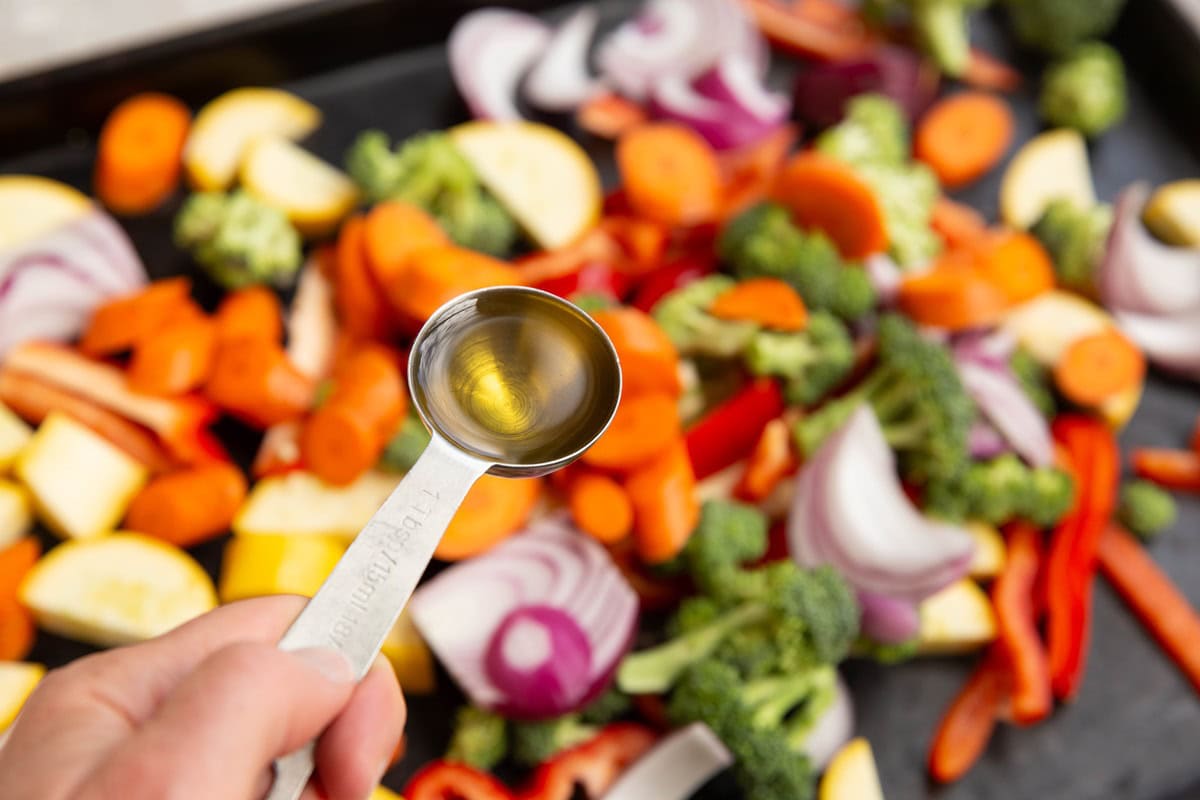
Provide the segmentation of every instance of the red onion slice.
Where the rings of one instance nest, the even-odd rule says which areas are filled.
[[[738,111],[755,120],[775,126],[785,121],[790,111],[791,104],[786,96],[769,90],[762,81],[756,67],[749,56],[743,53],[732,53],[722,57],[716,65],[698,77],[693,84],[698,93]]]
[[[778,127],[778,123],[754,118],[744,113],[737,107],[714,100],[699,93],[687,80],[680,76],[669,76],[656,83],[651,93],[650,110],[655,118],[677,122],[692,128],[718,150],[732,149],[760,141]]]
[[[532,105],[542,110],[552,112],[569,112],[581,105],[599,91],[603,85],[590,74],[588,67],[588,51],[598,23],[599,15],[595,6],[583,6],[553,32],[548,45],[525,82],[524,94]]]
[[[802,748],[816,770],[823,770],[842,747],[853,737],[855,721],[853,699],[848,687],[839,674],[836,680],[836,685],[834,697],[830,705],[820,717],[803,743]]]
[[[1158,316],[1121,311],[1114,312],[1118,326],[1126,336],[1145,352],[1148,359],[1157,366],[1172,373],[1195,380],[1200,380],[1200,310],[1193,310],[1183,314]]]
[[[894,47],[881,47],[864,58],[811,67],[799,74],[796,80],[794,95],[799,118],[818,128],[832,126],[843,119],[846,104],[853,96],[871,92],[883,94],[895,101],[914,122],[932,103],[938,92],[940,74],[910,50]]]
[[[539,718],[557,716],[577,708],[590,689],[591,652],[587,635],[569,614],[553,606],[536,605],[521,607],[509,614],[496,630],[488,646],[485,662],[488,676],[506,699],[496,709],[505,715],[523,718]]]
[[[590,662],[579,691],[572,693],[572,708],[556,707],[551,716],[581,708],[606,689],[619,663],[632,645],[639,614],[636,596],[601,545],[574,530],[560,515],[541,519],[522,534],[512,537],[482,556],[454,565],[417,590],[410,603],[413,619],[436,654],[466,694],[478,705],[516,715],[531,715],[538,699],[526,697],[524,692],[505,691],[488,671],[488,649],[506,618],[516,610],[532,606],[548,607],[568,616],[585,635],[590,652]]]
[[[1012,450],[1008,443],[995,426],[988,422],[981,420],[977,420],[970,429],[968,440],[968,447],[971,456],[976,459],[991,459]]]
[[[516,105],[517,88],[523,75],[534,63],[551,38],[549,28],[537,18],[520,12],[498,9],[480,9],[462,17],[451,32],[448,45],[451,71],[457,86],[473,115],[477,118],[499,120],[520,120],[522,116]]]
[[[915,603],[869,592],[859,592],[858,599],[862,610],[861,631],[867,636],[883,644],[897,644],[906,642],[918,634],[920,622],[917,608]]]
[[[713,777],[733,764],[734,758],[718,737],[703,723],[694,723],[671,734],[626,770],[604,796],[602,800],[687,800]]]
[[[999,370],[961,359],[955,359],[958,372],[965,388],[982,413],[1026,462],[1035,467],[1051,466],[1054,462],[1054,447],[1048,423],[1041,413],[1025,393],[1006,365]]]

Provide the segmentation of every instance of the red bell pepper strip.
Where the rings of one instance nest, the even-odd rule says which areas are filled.
[[[745,458],[751,453],[767,424],[784,412],[784,402],[778,383],[770,379],[759,379],[752,382],[736,395],[709,413],[686,432],[685,441],[697,480],[708,477]]]
[[[1001,648],[992,647],[942,718],[930,749],[928,766],[930,774],[936,781],[943,783],[955,782],[969,771],[986,749],[1010,690],[1011,676]]]
[[[618,302],[623,301],[630,289],[633,280],[624,272],[616,270],[608,263],[594,261],[583,264],[577,271],[554,277],[536,284],[536,288],[566,299],[578,294],[595,294],[604,295]]]
[[[1101,537],[1098,556],[1101,570],[1116,590],[1184,673],[1196,691],[1200,694],[1200,616],[1186,598],[1152,559],[1141,544],[1125,531],[1115,526],[1110,526]]]
[[[599,227],[610,235],[622,249],[626,258],[621,262],[621,266],[630,274],[641,275],[651,272],[661,266],[670,238],[669,231],[662,225],[630,215],[610,215],[601,219]]]
[[[743,0],[743,6],[750,14],[765,37],[774,45],[801,57],[824,62],[835,62],[863,55],[877,43],[878,37],[872,33],[861,19],[850,17],[844,20],[831,20],[822,16],[811,16],[803,12],[803,4],[795,4],[790,7],[771,0]]]
[[[577,785],[583,788],[588,800],[599,800],[625,769],[652,748],[656,740],[655,734],[646,727],[633,723],[616,723],[605,727],[596,737],[581,745],[561,753],[539,767],[529,788],[517,796],[519,800],[571,800]]]
[[[1144,448],[1133,450],[1132,463],[1135,472],[1141,477],[1169,489],[1185,491],[1200,491],[1200,454],[1195,450],[1177,450]]]
[[[1013,678],[1012,718],[1017,724],[1028,725],[1045,718],[1051,712],[1052,704],[1049,669],[1045,649],[1038,633],[1034,599],[1034,592],[1042,560],[1041,531],[1024,521],[1007,526],[1007,561],[992,587],[992,600],[996,611],[1000,644],[1005,650]]]
[[[645,276],[640,283],[634,296],[632,306],[648,313],[666,295],[714,272],[717,265],[709,258],[690,258],[686,257],[666,264]]]
[[[492,776],[465,765],[441,761],[436,761],[421,769],[409,782],[403,793],[406,800],[514,800],[514,796],[509,789]]]
[[[1090,633],[1092,587],[1098,543],[1113,514],[1119,474],[1119,452],[1112,432],[1101,421],[1081,416],[1061,416],[1052,424],[1055,441],[1064,449],[1077,474],[1077,496],[1075,506],[1058,525],[1052,536],[1046,570],[1047,638],[1052,691],[1058,699],[1070,699],[1078,690],[1083,676]]]

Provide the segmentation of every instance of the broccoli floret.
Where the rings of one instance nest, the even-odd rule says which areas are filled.
[[[625,716],[632,708],[632,699],[627,695],[612,686],[584,709],[579,717],[584,724],[601,726],[609,724]]]
[[[375,129],[361,133],[346,155],[347,171],[371,201],[400,200],[422,207],[434,217],[457,244],[495,256],[505,256],[512,248],[518,233],[516,222],[482,186],[469,162],[461,155],[448,134],[441,132],[423,133],[403,142],[393,152],[387,135]]]
[[[1126,483],[1121,487],[1117,514],[1121,523],[1132,532],[1143,540],[1151,540],[1175,524],[1177,517],[1177,505],[1171,494],[1155,484],[1144,480],[1134,480]]]
[[[506,757],[508,750],[508,727],[505,718],[491,712],[471,706],[466,706],[459,710],[450,744],[445,755],[446,760],[462,763],[484,771],[492,769]]]
[[[970,61],[969,12],[985,7],[990,0],[870,0],[865,4],[872,17],[885,19],[898,9],[907,9],[911,18],[912,25],[922,48],[932,59],[944,74],[955,77],[963,75]]]
[[[1127,94],[1124,64],[1116,50],[1102,42],[1092,42],[1078,47],[1067,56],[1049,66],[1045,72],[1039,102],[1039,109],[1043,118],[1053,126],[1073,128],[1090,137],[1096,137],[1113,127],[1124,117],[1127,107]]]
[[[822,152],[849,163],[862,163],[873,162],[901,167],[910,160],[911,149],[907,119],[902,109],[891,99],[879,94],[863,94],[853,98],[847,103],[843,121],[818,137],[816,145]]]
[[[1075,487],[1071,476],[1063,470],[1051,467],[1030,468],[1015,455],[1010,453],[988,461],[973,463],[959,476],[947,481],[939,481],[928,486],[923,505],[926,513],[954,522],[970,519],[997,525],[1016,519],[1025,519],[1041,527],[1049,527],[1057,523],[1069,510],[1074,500]]]
[[[1010,370],[1026,395],[1048,421],[1056,415],[1057,406],[1049,373],[1026,349],[1018,347],[1009,360]]]
[[[849,393],[798,421],[794,431],[800,452],[811,457],[828,436],[840,428],[863,402],[871,403],[890,445],[899,454],[901,470],[910,481],[919,485],[932,481],[953,479],[964,471],[968,462],[968,434],[975,417],[975,409],[960,380],[952,356],[946,346],[923,337],[909,321],[899,315],[889,314],[882,318],[879,328],[879,362],[865,380]]]
[[[853,656],[872,660],[885,665],[891,665],[905,662],[914,658],[918,653],[920,637],[916,636],[903,642],[897,643],[882,643],[864,636],[857,641],[852,649]]]
[[[752,322],[722,320],[707,312],[717,298],[737,283],[727,276],[713,275],[693,282],[664,296],[654,307],[652,313],[656,321],[683,355],[704,355],[722,358],[731,358],[740,355],[759,326]]]
[[[1094,272],[1104,254],[1105,243],[1113,218],[1112,207],[1106,204],[1100,204],[1085,210],[1077,207],[1072,201],[1061,198],[1051,201],[1031,231],[1051,255],[1059,286],[1090,296],[1095,291]]]
[[[815,312],[810,315],[806,329],[797,333],[785,333],[760,331],[752,337],[745,353],[745,361],[748,369],[755,375],[780,377],[786,380],[785,394],[789,403],[806,406],[812,406],[843,381],[853,368],[855,357],[853,340],[845,326],[834,316],[826,312]]]
[[[1026,45],[1052,55],[1063,55],[1088,40],[1106,36],[1114,27],[1127,0],[1003,0],[1016,38]]]
[[[198,264],[218,283],[226,289],[236,289],[255,284],[288,285],[297,273],[302,261],[301,237],[282,211],[263,203],[241,189],[229,193],[207,192],[194,194],[185,203],[175,219],[174,238],[178,246],[191,252]]]
[[[768,548],[768,524],[766,516],[756,507],[733,501],[712,500],[703,504],[698,523],[682,554],[689,573],[697,588],[705,595],[719,599],[727,596],[739,578],[747,574],[742,565],[761,559]]]
[[[414,410],[410,412],[404,422],[385,447],[379,465],[386,469],[406,473],[417,461],[429,443],[431,434]]]
[[[747,210],[730,222],[722,232],[717,244],[718,254],[739,279],[769,277],[784,280],[797,290],[810,310],[827,310],[847,320],[857,320],[873,310],[877,299],[873,288],[862,270],[844,265],[834,244],[821,232],[806,233],[794,225],[786,208],[767,202]]]
[[[585,723],[578,714],[570,714],[548,720],[528,722],[515,722],[511,724],[511,757],[516,764],[526,767],[534,767],[552,758],[559,753],[588,741],[600,733],[600,726]]]

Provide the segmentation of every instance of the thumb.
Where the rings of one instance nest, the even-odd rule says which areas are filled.
[[[121,745],[89,781],[96,797],[151,798],[227,798],[231,800],[252,799],[272,761],[317,737],[339,714],[352,695],[356,683],[349,663],[336,651],[320,648],[286,653],[266,643],[242,643],[215,652],[177,686],[138,731]]]

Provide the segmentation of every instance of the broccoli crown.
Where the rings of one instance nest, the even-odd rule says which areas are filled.
[[[889,314],[882,318],[879,327],[879,362],[864,381],[851,392],[798,421],[794,431],[800,451],[808,456],[814,453],[831,433],[839,429],[862,402],[870,402],[890,445],[899,454],[901,470],[908,479],[917,485],[957,477],[968,464],[968,434],[975,417],[975,407],[962,384],[947,346],[923,337],[913,324],[899,315]]]
[[[882,643],[864,636],[857,641],[852,649],[852,655],[862,658],[873,660],[880,664],[891,665],[905,662],[917,657],[921,637],[917,636],[903,642],[897,643]]]
[[[600,733],[600,726],[585,723],[578,714],[571,714],[542,721],[514,722],[510,725],[511,753],[514,762],[523,767],[536,767],[563,751],[584,743]]]
[[[841,122],[818,137],[816,145],[822,152],[849,163],[865,163],[872,162],[900,166],[909,162],[911,149],[907,118],[899,105],[884,95],[869,93],[856,96],[847,103],[844,117]]]
[[[1127,0],[1004,0],[1010,22],[1016,36],[1025,45],[1052,55],[1063,55],[1088,40],[1104,36],[1112,30]]]
[[[747,368],[755,375],[780,377],[786,380],[785,393],[790,404],[812,406],[843,381],[853,368],[855,357],[853,340],[844,324],[830,313],[817,311],[811,314],[805,330],[797,333],[785,333],[760,331],[751,338],[744,355]]]
[[[445,132],[431,132],[414,136],[393,150],[387,135],[379,130],[368,130],[359,135],[346,155],[347,171],[371,201],[402,200],[422,207],[434,217],[457,244],[496,256],[506,255],[512,248],[518,233],[516,222],[495,199],[485,191],[469,162],[463,157]]]
[[[1070,509],[1074,501],[1075,489],[1071,476],[1063,470],[1051,467],[1030,468],[1013,454],[1005,454],[991,460],[973,463],[960,475],[948,481],[939,481],[928,486],[924,499],[924,508],[927,513],[952,521],[971,519],[999,525],[1014,519],[1025,519],[1041,527],[1049,527],[1057,523]]]
[[[256,284],[287,285],[296,276],[302,260],[301,237],[282,211],[263,203],[241,189],[229,193],[209,192],[194,194],[184,204],[174,222],[174,238],[177,245],[190,251],[197,262],[217,283],[230,290]]]
[[[1098,136],[1117,124],[1125,115],[1127,107],[1127,95],[1124,65],[1120,55],[1109,45],[1099,42],[1090,42],[1075,49],[1067,56],[1049,66],[1044,74],[1038,109],[1044,119],[1055,126],[1073,128],[1090,137]]]
[[[872,311],[878,299],[863,270],[844,266],[834,244],[821,232],[806,233],[794,225],[786,208],[775,204],[765,203],[749,209],[731,221],[723,230],[717,244],[718,254],[739,279],[769,277],[784,280],[797,290],[811,311],[827,310],[847,320],[858,319]]]
[[[690,574],[697,587],[706,595],[720,598],[730,589],[729,585],[743,569],[743,564],[761,559],[768,548],[768,526],[766,516],[753,506],[731,501],[713,500],[703,504],[697,526],[687,543],[683,554]]]
[[[737,283],[727,276],[713,275],[690,283],[664,296],[654,307],[652,313],[656,321],[683,355],[704,355],[722,358],[731,358],[740,354],[759,327],[753,322],[721,320],[707,312],[718,297]]]
[[[1010,370],[1027,396],[1044,417],[1051,419],[1056,415],[1057,405],[1049,373],[1026,349],[1018,347],[1014,352],[1009,361]]]
[[[503,717],[488,711],[471,706],[466,706],[459,710],[451,740],[445,756],[446,760],[466,764],[486,772],[498,764],[507,756],[509,741],[507,722]]]
[[[1088,209],[1080,209],[1070,200],[1059,198],[1051,201],[1031,231],[1051,255],[1059,286],[1090,296],[1095,290],[1094,273],[1104,253],[1105,243],[1113,218],[1112,207],[1106,204],[1100,204]]]
[[[632,708],[632,699],[627,695],[621,692],[615,687],[611,687],[580,712],[580,718],[582,722],[589,725],[602,726],[616,721],[626,715]]]
[[[1121,485],[1117,515],[1121,523],[1132,532],[1144,540],[1151,540],[1175,524],[1177,517],[1177,505],[1172,495],[1157,485],[1146,480],[1134,480]]]

